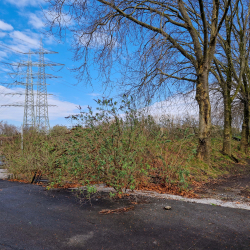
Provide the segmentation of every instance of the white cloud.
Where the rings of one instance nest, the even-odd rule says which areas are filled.
[[[155,103],[148,108],[147,113],[152,115],[158,121],[162,116],[180,119],[183,120],[187,117],[192,117],[198,121],[198,106],[192,95],[185,100],[181,97],[176,97],[171,100],[164,101]],[[49,95],[48,98],[48,103],[51,105],[56,105],[56,107],[49,107],[49,118],[51,122],[51,125],[60,124],[69,125],[70,121],[72,126],[76,123],[65,119],[65,117],[79,113],[79,104],[77,104],[66,101],[61,100],[55,96]],[[0,100],[0,105],[11,104],[13,103],[22,104],[24,103],[24,95],[3,95],[9,93],[24,93],[24,88],[9,89],[9,88],[0,85],[0,93],[2,93]],[[6,120],[12,123],[14,122],[20,125],[23,121],[23,107],[0,107],[0,120]],[[82,106],[83,111],[88,106]],[[36,91],[33,92],[36,93]]]
[[[45,39],[46,43],[46,44],[51,45],[55,45],[55,43],[60,43],[60,41],[56,40],[56,38],[52,35],[48,35],[50,36],[46,36],[46,41]]]
[[[43,18],[41,18],[36,15],[37,14],[31,13],[29,14],[28,15],[29,20],[28,23],[31,24],[34,28],[38,29],[43,28],[45,24],[44,23],[42,19]]]
[[[50,120],[55,120],[58,118],[64,118],[70,115],[72,115],[78,113],[79,113],[79,111],[77,107],[79,107],[79,105],[66,101],[59,100],[59,99],[54,96],[48,96],[48,103],[51,105],[56,105],[56,107],[49,107],[49,116]],[[86,106],[82,107],[85,108],[85,107]]]
[[[71,17],[71,16],[65,13],[61,13],[59,16],[56,12],[52,11],[45,10],[43,11],[37,11],[34,13],[28,12],[24,12],[20,11],[19,13],[20,15],[29,18],[28,23],[34,27],[34,28],[39,29],[44,28],[46,25],[47,21],[52,22],[54,22],[55,25],[58,25],[60,23],[61,26],[71,26],[75,23],[74,22]]]
[[[5,58],[8,56],[7,52],[3,51],[0,51],[0,59]]]
[[[68,116],[74,114],[79,113],[77,108],[78,104],[75,104],[67,101],[63,101],[59,99],[52,95],[48,95],[48,104],[52,105],[56,105],[56,107],[49,107],[49,120],[54,122],[55,124],[57,119],[63,118],[63,119]],[[19,104],[23,104],[24,102],[24,88],[20,88],[10,89],[6,87],[2,86],[0,86],[0,90],[1,96],[0,101],[0,105],[12,104],[14,103]],[[23,112],[24,108],[22,107],[1,107],[0,110],[0,120],[7,120],[18,122],[21,124],[23,121]],[[19,93],[23,95],[13,95],[15,93]],[[10,93],[10,96],[5,94]],[[65,120],[65,125],[67,122],[65,118]],[[86,108],[85,106],[82,108]],[[36,93],[36,91],[33,92]]]
[[[60,24],[62,26],[68,26],[68,27],[73,25],[74,23],[74,22],[70,15],[69,15],[65,13],[60,13],[60,16],[57,12],[51,11],[45,11],[44,13],[45,17],[49,22],[53,22],[55,26],[56,25]]]
[[[29,52],[29,50],[33,51],[37,51],[40,47],[41,37],[43,40],[44,47],[46,47],[45,44],[51,44],[55,45],[55,40],[51,37],[46,37],[40,33],[34,32],[30,30],[19,31],[15,30],[4,34],[5,33],[2,34],[0,30],[0,39],[2,35],[4,37],[3,38],[0,45],[2,45],[0,48],[1,50],[3,47],[4,51],[8,51],[8,55],[6,52],[3,56],[3,54],[0,54],[0,58],[1,58],[12,55],[13,51],[25,53]],[[24,57],[24,56],[23,56],[19,54],[19,56]],[[27,55],[25,55],[26,59],[27,59]]]
[[[5,0],[5,2],[7,2],[11,4],[15,5],[19,7],[32,6],[38,6],[46,3],[45,2],[44,0]]]
[[[32,32],[33,31],[27,30],[25,31],[13,31],[8,34],[9,40],[5,40],[5,42],[6,46],[7,46],[14,50],[27,53],[30,50],[38,49],[40,45],[40,34]]]
[[[14,29],[12,25],[9,24],[4,22],[5,21],[0,20],[0,30],[9,31]]]
[[[12,39],[8,41],[5,41],[5,45],[8,47],[9,47],[14,50],[25,53],[29,52],[29,50],[35,50],[39,49],[40,45],[41,38],[43,38],[43,44],[55,44],[55,41],[52,42],[50,37],[48,38],[43,36],[42,37],[40,33],[36,33],[29,30],[25,30],[27,31],[14,31],[9,33],[9,37]]]
[[[4,32],[2,32],[0,30],[0,38],[2,38],[6,36],[8,34]]]
[[[96,93],[90,93],[87,95],[94,97],[100,96],[102,94]]]
[[[82,35],[81,32],[77,32],[79,33],[75,33],[74,38],[76,41],[80,43],[84,46],[88,46],[93,48],[106,45],[106,44],[111,45],[114,47],[118,46],[118,42],[116,41],[114,37],[112,37],[105,33],[97,32],[96,32],[92,35],[86,35],[88,34]]]
[[[169,116],[179,118],[194,117],[195,119],[199,119],[198,118],[199,111],[197,102],[194,97],[194,93],[189,95],[184,98],[180,96],[174,97],[168,100],[163,101],[154,103],[154,104],[147,108],[147,112],[151,115],[158,119],[162,116]]]
[[[12,38],[14,42],[20,45],[26,45],[30,47],[37,48],[39,47],[39,39],[38,34],[30,32],[29,31],[27,35],[23,32],[18,31],[14,31],[10,33],[10,37]]]
[[[0,65],[0,70],[1,74],[3,72],[9,72],[11,71],[7,68],[6,67],[4,64],[2,65]]]

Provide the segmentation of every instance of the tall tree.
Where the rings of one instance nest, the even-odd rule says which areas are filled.
[[[237,22],[234,23],[234,33],[237,43],[237,51],[236,49],[237,56],[235,59],[235,65],[239,65],[233,72],[234,77],[236,81],[241,83],[241,92],[240,99],[243,105],[243,117],[241,143],[240,147],[241,151],[247,153],[248,148],[249,134],[249,126],[250,104],[250,88],[249,83],[250,77],[249,73],[250,45],[250,0],[240,0],[239,10],[237,13]]]
[[[236,21],[235,18],[236,13],[239,11],[238,5],[241,0],[238,0],[231,4],[231,8],[226,17],[225,22],[221,31],[218,35],[217,52],[213,60],[214,66],[215,67],[211,67],[211,71],[215,77],[219,86],[219,90],[223,96],[224,114],[223,149],[222,148],[223,153],[232,156],[231,145],[232,133],[231,129],[232,117],[232,103],[239,91],[241,86],[241,80],[243,72],[242,67],[239,67],[242,69],[238,72],[238,81],[233,80],[233,71],[235,71],[236,73],[234,61],[235,51],[235,46],[233,34],[233,23]]]
[[[242,126],[241,137],[240,150],[246,153],[248,152],[249,140],[249,135],[250,109],[250,71],[249,64],[247,64],[246,67],[245,72],[243,75],[243,82],[240,95],[240,99],[243,105],[243,119]],[[248,55],[249,57],[249,52]]]
[[[91,62],[98,63],[106,76],[113,72],[110,69],[119,61],[122,66],[121,71],[128,69],[126,76],[129,80],[132,76],[135,83],[137,73],[140,77],[140,83],[131,86],[140,92],[144,87],[152,86],[156,89],[164,84],[170,78],[184,82],[188,81],[195,84],[197,101],[199,106],[199,130],[197,156],[208,163],[210,162],[210,151],[211,143],[210,139],[211,127],[211,108],[209,96],[209,87],[208,78],[211,64],[215,51],[218,33],[222,26],[228,11],[231,0],[139,0],[51,0],[47,0],[51,6],[48,13],[52,33],[62,35],[66,17],[72,20],[69,29],[73,34],[75,38],[73,45],[76,60],[83,60],[80,67],[76,70],[83,76]],[[90,50],[94,55],[87,57]],[[223,3],[224,9],[220,8]],[[174,58],[170,56],[173,52]]]
[[[248,65],[250,49],[249,44],[249,27],[250,7],[249,0],[238,0],[231,4],[230,12],[229,12],[226,18],[224,27],[218,36],[217,52],[214,58],[214,66],[210,69],[218,81],[223,98],[224,108],[224,129],[223,152],[231,157],[231,140],[232,134],[231,130],[232,114],[232,104],[236,97],[240,99],[244,108],[244,115],[242,129],[241,151],[246,151],[248,144],[249,129],[247,124],[249,124],[249,89],[246,71]]]

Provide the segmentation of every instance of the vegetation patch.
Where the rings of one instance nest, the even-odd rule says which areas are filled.
[[[93,192],[93,184],[104,183],[121,194],[127,189],[133,190],[138,189],[154,190],[163,193],[169,193],[194,196],[191,188],[193,183],[208,181],[224,175],[239,173],[244,170],[241,166],[245,165],[246,154],[238,150],[239,141],[232,141],[233,156],[239,160],[238,164],[231,158],[221,153],[222,141],[220,128],[214,131],[212,141],[211,166],[196,158],[197,139],[192,118],[177,122],[169,117],[162,117],[157,123],[152,116],[146,115],[144,111],[139,111],[134,108],[132,99],[124,98],[120,104],[111,100],[98,100],[99,107],[97,113],[90,108],[88,112],[82,112],[78,115],[70,117],[78,122],[78,126],[70,130],[64,127],[57,126],[52,129],[49,134],[40,133],[34,130],[25,131],[23,138],[23,149],[21,149],[21,136],[17,135],[11,140],[7,141],[1,146],[9,171],[14,174],[15,179],[30,181],[36,172],[41,172],[43,176],[49,179],[49,187],[69,187],[83,185],[88,187],[89,193]]]

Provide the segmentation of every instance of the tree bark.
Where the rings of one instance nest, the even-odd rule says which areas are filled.
[[[209,98],[208,81],[208,72],[209,71],[205,70],[200,74],[199,73],[196,89],[196,99],[198,103],[199,107],[199,127],[197,155],[198,158],[204,161],[209,165],[210,164],[211,146],[211,107]]]
[[[229,155],[227,156],[231,156],[232,155],[231,146],[232,131],[231,128],[232,117],[231,110],[231,105],[230,90],[229,92],[227,86],[225,86],[226,89],[223,94],[224,106],[224,122],[223,141],[223,150],[222,148],[223,153]]]
[[[249,109],[248,100],[244,100],[244,114],[242,126],[241,141],[240,146],[240,150],[245,153],[249,152],[248,151],[248,146],[249,130]]]

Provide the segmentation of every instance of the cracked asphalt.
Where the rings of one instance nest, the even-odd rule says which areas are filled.
[[[24,249],[37,250],[44,249],[48,250],[58,249],[63,250],[69,249],[76,250],[81,249],[98,250],[103,249],[107,250],[128,249],[187,249],[250,249],[250,210],[228,208],[210,205],[190,203],[181,201],[147,198],[148,202],[135,205],[135,209],[124,213],[103,215],[98,213],[103,209],[113,209],[131,205],[130,199],[111,200],[107,198],[94,199],[91,203],[87,202],[80,202],[73,193],[67,190],[53,191],[48,191],[43,187],[35,185],[17,183],[0,180],[0,250],[8,250],[12,249],[19,250]],[[172,210],[164,210],[163,206],[171,206]]]

